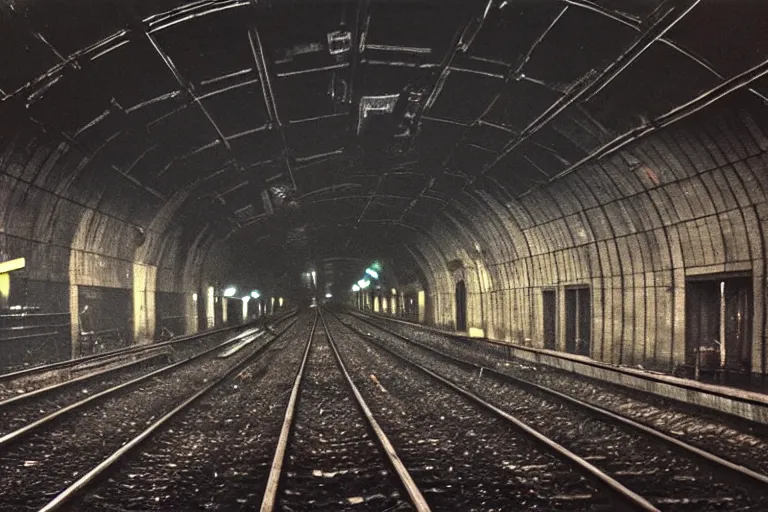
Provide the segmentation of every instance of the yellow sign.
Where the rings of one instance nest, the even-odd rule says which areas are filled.
[[[0,274],[6,273],[24,268],[26,265],[25,258],[19,258],[11,260],[4,262],[0,262]]]

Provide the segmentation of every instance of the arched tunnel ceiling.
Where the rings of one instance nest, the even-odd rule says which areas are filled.
[[[481,187],[503,199],[523,194],[727,96],[758,105],[768,99],[768,4],[759,1],[717,0],[496,0],[477,2],[291,2],[244,0],[117,0],[83,1],[5,0],[0,11],[0,115],[7,126],[29,118],[90,157],[88,165],[120,174],[162,202],[181,190],[192,190],[194,202],[179,218],[214,219],[223,235],[248,248],[296,248],[318,256],[376,253],[425,228],[465,192]]]

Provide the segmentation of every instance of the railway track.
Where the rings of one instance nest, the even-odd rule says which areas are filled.
[[[46,389],[55,390],[57,385],[63,385],[69,382],[85,382],[90,378],[106,375],[117,367],[127,366],[131,362],[144,359],[154,355],[161,356],[169,356],[175,352],[190,352],[206,341],[220,339],[225,334],[234,330],[261,327],[269,322],[276,324],[285,319],[297,315],[295,308],[275,317],[262,318],[250,324],[230,326],[186,336],[181,336],[162,342],[140,345],[135,345],[105,352],[33,367],[0,375],[0,409],[5,401],[18,400],[20,395]]]
[[[406,363],[430,375],[437,380],[497,414],[526,425],[533,436],[536,431],[545,444],[554,443],[594,463],[593,470],[617,482],[643,500],[645,505],[623,499],[624,491],[618,493],[602,486],[627,506],[671,510],[763,510],[767,509],[768,477],[674,438],[660,431],[558,392],[511,376],[498,371],[461,360],[356,316],[368,328],[379,329],[379,334],[373,335],[354,326],[348,319],[345,323],[362,337]]]
[[[306,342],[283,336],[299,319],[286,320],[279,329],[248,345],[236,337],[186,361],[169,366],[177,371],[158,371],[127,381],[49,413],[0,437],[0,510],[112,510],[141,502],[140,510],[168,510],[183,502],[185,508],[235,509],[288,510],[458,510],[475,511],[539,509],[550,510],[768,510],[768,477],[608,411],[493,369],[469,362],[355,317],[336,317],[316,310],[314,318],[302,315]],[[148,490],[159,493],[149,500]],[[248,391],[231,391],[245,385]]]
[[[122,392],[157,376],[192,363],[198,359],[194,354],[174,363],[171,356],[165,349],[154,350],[150,348],[142,352],[135,352],[135,358],[123,363],[21,394],[17,394],[0,401],[0,448],[19,438],[22,432],[29,432],[25,426],[39,420],[41,425],[93,403],[94,401],[117,392]],[[266,334],[266,329],[244,326],[243,332],[228,339],[225,343],[200,352],[198,356],[203,357],[227,346],[237,347]],[[275,319],[278,323],[293,315]]]
[[[233,510],[253,510],[259,506],[269,473],[274,450],[282,424],[282,417],[295,374],[293,370],[301,361],[313,317],[302,314],[293,325],[261,354],[189,408],[177,415],[129,457],[109,471],[107,475],[63,509],[72,511],[107,512],[125,509],[157,512],[196,510],[226,511]]]
[[[336,328],[337,341],[366,400],[380,413],[382,426],[390,435],[402,459],[433,510],[460,510],[470,512],[521,510],[555,510],[604,511],[616,509],[589,481],[524,435],[509,426],[505,419],[494,415],[451,389],[437,383],[428,375],[364,341],[354,332],[339,324]],[[338,322],[329,315],[329,322]]]
[[[367,510],[408,510],[429,511],[428,505],[351,378],[322,315],[318,310],[290,395],[260,511],[313,509],[320,510],[362,509]],[[322,329],[318,332],[318,319]]]
[[[474,363],[565,394],[631,419],[728,460],[735,461],[757,472],[768,474],[768,434],[767,426],[741,417],[700,408],[683,402],[581,375],[514,357],[510,344],[467,338],[433,330],[427,327],[398,319],[387,319],[362,315],[362,319],[370,320],[385,330],[420,342],[456,358]]]
[[[39,506],[44,510],[55,510],[71,501],[80,492],[140,444],[155,434],[166,422],[189,407],[203,396],[262,353],[296,321],[290,320],[269,340],[247,346],[228,357],[220,357],[233,346],[244,342],[238,335],[194,356],[94,394],[30,422],[0,437],[0,461],[2,510],[23,510]]]

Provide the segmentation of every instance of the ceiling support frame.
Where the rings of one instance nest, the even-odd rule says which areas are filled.
[[[446,168],[455,152],[465,139],[470,130],[474,127],[483,124],[509,132],[517,136],[518,133],[509,128],[486,121],[484,119],[496,104],[511,81],[518,81],[524,78],[522,71],[530,59],[537,48],[568,10],[567,4],[558,13],[549,24],[529,47],[523,58],[520,60],[515,68],[508,71],[503,83],[481,114],[471,123],[463,131],[457,142],[451,149],[442,163],[443,168]]]
[[[464,26],[459,28],[455,34],[452,42],[443,58],[439,67],[440,70],[437,78],[426,100],[423,111],[425,113],[431,109],[439,96],[447,79],[450,74],[452,65],[456,55],[460,51],[465,54],[469,49],[476,36],[482,28],[491,6],[494,0],[487,0],[482,16],[471,16]]]
[[[617,137],[583,159],[550,178],[549,182],[559,179],[573,172],[580,167],[588,163],[596,161],[615,153],[628,144],[682,120],[702,110],[712,104],[733,93],[746,87],[753,82],[768,75],[768,60],[765,61],[701,94],[696,98],[671,110],[640,127],[631,130]],[[520,197],[527,195],[528,191]]]
[[[284,127],[280,119],[267,62],[264,54],[264,50],[258,29],[255,25],[248,32],[248,36],[251,50],[260,78],[262,93],[264,97],[265,104],[270,120],[277,129],[280,135],[283,144],[284,164],[294,190],[298,190],[294,175],[291,160],[290,150]]]
[[[152,47],[174,77],[182,90],[197,106],[207,119],[217,135],[217,141],[222,144],[232,154],[232,150],[229,141],[206,108],[201,99],[195,93],[191,84],[183,77],[170,58],[160,46],[152,34],[144,29],[144,34]],[[233,153],[232,155],[233,168],[241,174],[244,174],[243,168]],[[235,218],[230,215],[225,217],[236,226],[240,227],[240,222]],[[217,199],[224,204],[224,199],[218,194],[214,194]]]
[[[559,98],[534,120],[519,134],[509,141],[497,157],[479,173],[484,176],[492,168],[529,138],[553,120],[564,110],[579,101],[585,101],[594,96],[617,77],[642,55],[654,43],[661,38],[696,7],[702,0],[689,0],[686,6],[680,9],[671,8],[659,16],[657,20],[644,30],[622,54],[599,72],[593,76],[579,82],[571,88],[569,92]]]
[[[436,121],[442,121],[463,126],[467,125],[450,120],[429,117],[427,114],[438,98],[451,72],[456,55],[460,52],[466,54],[469,50],[477,35],[481,30],[488,15],[494,0],[488,0],[481,15],[470,15],[469,20],[455,32],[453,39],[439,66],[440,70],[428,96],[423,108],[416,121],[416,125],[423,119],[428,119]],[[409,205],[402,213],[399,220],[402,222],[406,214],[413,208],[420,198],[424,196],[434,184],[437,179],[433,176],[429,176],[425,185],[417,196],[415,196]]]
[[[201,98],[196,95],[190,83],[184,79],[169,57],[159,45],[154,37],[150,33],[145,31],[145,35],[153,48],[158,55],[172,74],[182,89],[188,96],[199,108],[208,120],[215,131],[220,142],[230,151],[231,147],[225,136],[202,102]]]
[[[377,184],[373,192],[367,195],[368,200],[360,215],[359,215],[351,233],[344,244],[342,250],[346,250],[351,242],[351,241],[373,200],[377,195],[383,181],[387,178],[387,174],[385,173],[378,176]]]
[[[65,70],[83,71],[78,61],[81,56],[95,50],[102,44],[108,44],[111,40],[125,35],[124,30],[84,49],[65,57],[45,38],[43,34],[35,29],[26,17],[22,16],[14,9],[10,9],[11,14],[25,29],[30,37],[39,40],[60,62],[47,72],[36,79],[29,82],[17,90],[9,94],[1,90],[2,101],[13,99],[18,94],[27,88],[43,82],[46,77],[51,78],[58,73],[58,77],[49,82],[49,86],[62,78]],[[94,156],[95,152],[89,150],[63,130],[56,127],[52,127],[28,114],[29,119],[46,131],[52,131],[57,133],[72,147],[90,159]],[[161,193],[130,175],[130,171],[135,163],[126,171],[111,163],[109,168],[141,190],[164,202],[168,199]],[[125,114],[124,109],[114,101],[112,105],[102,114],[99,120],[104,118],[116,109]],[[148,149],[139,158],[143,157],[147,153]],[[49,87],[44,85],[43,90]],[[37,95],[34,93],[29,97]]]
[[[640,21],[633,17],[618,13],[597,4],[589,0],[561,0],[569,5],[588,10],[604,16],[631,28],[640,31]],[[700,66],[721,80],[725,80],[724,76],[702,58],[675,42],[663,36],[659,41],[667,45],[674,50],[692,60]],[[753,88],[748,88],[749,92],[758,97],[768,104],[768,97]]]

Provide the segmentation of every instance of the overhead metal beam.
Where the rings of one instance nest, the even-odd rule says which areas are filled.
[[[148,26],[151,33],[163,30],[177,24],[186,22],[193,19],[209,15],[217,12],[234,8],[243,7],[249,5],[249,0],[200,0],[194,1],[189,4],[174,8],[167,11],[149,16],[144,21]]]
[[[436,181],[436,177],[433,176],[428,178],[424,186],[420,192],[403,211],[399,219],[402,222],[407,214],[414,208],[418,201],[421,197],[425,197],[426,193],[429,191]]]
[[[347,239],[343,246],[343,250],[346,250],[351,242],[352,239],[359,226],[372,202],[374,197],[377,195],[383,181],[387,178],[387,174],[385,173],[378,176],[376,187],[372,194],[363,197],[368,197],[368,200],[362,211],[358,217],[351,234]]]
[[[262,92],[269,117],[274,126],[276,127],[279,133],[283,144],[284,160],[285,167],[293,188],[297,190],[297,185],[294,177],[292,165],[289,153],[289,147],[282,122],[280,118],[274,93],[270,73],[264,53],[264,50],[258,29],[254,26],[248,32],[248,36],[251,50],[260,78]],[[253,2],[255,6],[255,0]]]
[[[627,145],[639,139],[686,118],[702,110],[708,106],[741,89],[746,87],[753,82],[768,75],[768,59],[761,63],[703,93],[696,98],[667,112],[642,126],[629,131],[609,142],[588,156],[553,177],[549,181],[559,179],[573,172],[584,165],[601,159],[614,153]]]
[[[305,204],[309,204],[339,201],[370,198],[372,196],[356,194],[354,195],[344,195],[333,197],[322,198],[305,201]],[[376,194],[372,199],[392,199],[402,201],[410,200],[413,204],[414,198],[409,196],[401,196],[393,194]],[[424,195],[423,198],[442,203],[444,203],[448,200],[436,196]],[[363,222],[364,219],[357,218],[359,222]],[[388,207],[392,205],[384,205]]]
[[[116,172],[120,176],[128,181],[139,189],[151,195],[164,202],[168,199],[162,194],[153,188],[143,183],[136,178],[132,176],[126,171],[114,164],[110,164],[109,168]],[[94,151],[90,151],[82,145],[76,140],[64,131],[58,131],[58,134],[72,147],[84,155],[87,155],[90,159],[107,144],[123,133],[119,131],[110,136],[101,146]],[[31,121],[47,130],[50,129],[44,123],[30,116]],[[50,130],[55,132],[58,130]]]
[[[49,82],[36,91],[42,93],[61,79],[66,69],[81,71],[82,69],[78,61],[81,55],[94,51],[103,44],[107,44],[124,36],[127,31],[121,31],[89,47],[65,57],[49,42],[41,32],[35,30],[27,18],[18,14],[17,10],[11,9],[11,13],[15,18],[25,29],[31,37],[40,41],[55,55],[59,62],[56,66],[37,79],[30,82],[10,95],[3,93],[3,100],[10,99],[28,86],[39,83],[43,85],[45,77],[51,78]],[[72,147],[84,155],[93,156],[93,152],[84,146],[63,130],[48,125],[30,116],[30,120],[47,131],[57,133]],[[141,182],[130,174],[130,168],[127,172],[114,164],[110,164],[109,168],[116,172],[136,187],[165,202],[165,196],[153,188]],[[126,113],[113,99],[113,104],[85,128],[96,124],[112,113],[114,108],[120,112]],[[33,92],[28,101],[34,101],[35,92]],[[75,135],[81,133],[83,129],[79,129]],[[145,155],[146,151],[138,158]],[[128,42],[123,40],[123,44]]]
[[[222,144],[231,153],[232,149],[229,141],[202,102],[201,98],[196,95],[190,82],[185,79],[169,57],[160,46],[154,37],[149,31],[145,30],[144,34],[152,47],[174,77],[181,88],[204,115],[217,135],[217,141]],[[237,159],[235,155],[232,155],[233,166],[236,171],[242,174],[245,174],[242,164]],[[226,219],[239,227],[241,222],[230,216]],[[203,150],[213,146],[209,144],[203,147]]]
[[[650,48],[652,44],[661,38],[687,15],[699,4],[701,0],[690,0],[682,7],[671,6],[666,12],[660,14],[657,19],[644,30],[622,54],[602,70],[592,76],[588,76],[581,82],[573,86],[570,91],[557,100],[505,146],[500,155],[482,170],[480,174],[485,174],[522,143],[551,121],[563,111],[578,101],[585,101],[592,97],[609,84]]]
[[[169,57],[159,45],[155,38],[148,31],[143,32],[153,48],[177,81],[179,85],[200,109],[211,125],[216,133],[219,140],[228,150],[231,149],[229,142],[202,102],[200,97],[196,95],[191,85],[181,74]]]
[[[299,124],[321,120],[347,116],[347,113],[335,113],[331,114],[327,114],[323,115],[304,118],[293,120],[289,120],[288,122],[290,125]]]
[[[276,73],[277,77],[281,78],[299,75],[317,73],[319,72],[330,71],[338,69],[343,69],[349,67],[349,63],[341,63],[337,64],[312,68],[301,69],[290,71],[285,71]]]
[[[494,0],[488,0],[482,13],[473,13],[464,25],[457,30],[451,43],[439,66],[440,71],[433,85],[417,121],[424,119],[466,127],[466,125],[457,121],[428,116],[427,114],[438,98],[448,77],[453,69],[453,62],[458,52],[467,53],[475,38],[482,28],[487,17]],[[426,184],[401,215],[399,219],[402,222],[406,215],[429,190],[435,181],[435,177],[428,177]]]
[[[442,60],[440,66],[440,72],[427,98],[423,111],[425,113],[429,111],[436,101],[450,73],[454,58],[458,52],[466,53],[469,49],[475,38],[481,29],[492,5],[495,0],[488,0],[482,14],[476,15],[471,15],[469,19],[464,26],[459,28],[455,34],[452,42]]]
[[[535,51],[542,42],[561,19],[569,7],[566,6],[558,12],[549,24],[529,47],[526,53],[515,68],[509,72],[502,87],[499,91],[492,99],[486,108],[476,121],[477,123],[486,116],[495,105],[502,93],[504,89],[511,80],[519,80],[522,76],[524,67],[530,60]]]
[[[618,12],[614,11],[588,0],[560,0],[570,5],[587,10],[588,10],[609,18],[635,30],[639,31],[641,27],[641,22],[634,17]],[[661,37],[658,41],[665,44],[674,50],[688,58],[718,78],[723,80],[726,78],[701,57],[677,43],[665,37]],[[749,87],[748,91],[768,104],[768,97],[755,89]]]

